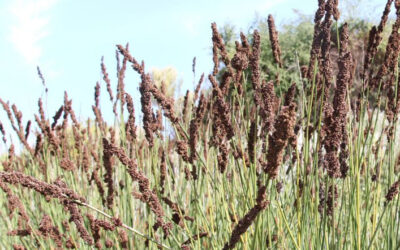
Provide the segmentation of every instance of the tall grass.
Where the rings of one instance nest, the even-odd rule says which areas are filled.
[[[105,63],[101,63],[104,82],[115,117],[113,125],[104,121],[100,101],[101,83],[96,84],[92,109],[96,120],[78,121],[66,92],[62,105],[52,119],[45,113],[42,100],[38,101],[39,111],[35,116],[36,126],[32,128],[30,120],[26,125],[16,106],[0,99],[1,103],[24,150],[16,155],[14,146],[0,121],[3,142],[9,150],[2,160],[0,175],[1,202],[0,247],[6,249],[111,248],[134,249],[150,248],[217,249],[396,249],[400,247],[399,171],[398,128],[399,94],[398,59],[400,47],[400,5],[395,1],[396,17],[388,42],[384,64],[372,67],[391,5],[393,1],[389,0],[378,27],[371,30],[364,61],[358,62],[351,55],[347,24],[341,24],[336,37],[331,35],[333,21],[338,26],[337,0],[320,1],[315,17],[315,27],[309,66],[298,65],[299,79],[286,91],[276,91],[279,80],[267,82],[262,79],[260,36],[256,29],[251,37],[243,36],[236,44],[236,54],[230,59],[215,22],[212,27],[213,58],[215,66],[208,78],[212,85],[211,89],[200,91],[205,77],[201,76],[192,99],[186,97],[183,107],[178,108],[175,101],[154,84],[143,62],[139,63],[131,54],[128,46],[117,45],[118,82],[115,96]],[[124,75],[129,66],[141,76],[140,83],[142,122],[137,124],[133,99],[124,89]],[[278,36],[272,16],[269,16],[271,47],[278,72],[285,73],[285,62],[281,60]],[[335,38],[338,45],[338,61],[332,61],[331,54],[336,51],[330,45]],[[356,63],[364,64],[363,72],[356,72]],[[362,74],[362,82],[355,81],[355,74]],[[28,139],[36,136],[36,141],[32,146]]]

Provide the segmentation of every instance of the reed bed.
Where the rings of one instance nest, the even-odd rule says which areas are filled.
[[[0,99],[13,131],[5,131],[4,121],[0,122],[1,139],[9,151],[1,158],[0,177],[0,218],[0,247],[6,249],[61,249],[66,248],[89,249],[96,248],[133,249],[154,248],[177,249],[394,249],[400,248],[399,159],[398,139],[399,87],[398,60],[400,49],[400,3],[388,0],[379,25],[371,29],[364,60],[358,62],[352,55],[347,24],[341,22],[336,0],[320,0],[315,17],[314,35],[308,65],[298,65],[298,77],[285,92],[278,88],[281,78],[266,81],[260,65],[261,39],[257,29],[248,37],[241,33],[234,55],[230,58],[216,24],[211,25],[214,68],[209,76],[201,75],[194,91],[188,91],[181,106],[154,83],[143,62],[137,60],[127,46],[118,45],[116,51],[118,72],[115,85],[102,58],[101,67],[104,82],[96,83],[92,108],[95,120],[77,121],[72,102],[66,92],[62,105],[54,115],[46,114],[41,98],[33,121],[25,121],[17,106]],[[135,70],[141,79],[139,84],[142,120],[137,122],[133,97],[125,91],[125,70]],[[271,49],[277,72],[284,74],[285,66],[273,17],[268,16]],[[374,60],[391,7],[397,14],[388,40],[383,64],[376,66]],[[111,105],[115,121],[111,124],[104,120],[101,105]],[[108,94],[107,102],[99,100],[104,87]],[[211,83],[210,89],[200,88],[206,79]],[[331,33],[334,22],[338,28],[336,38]],[[13,143],[10,133],[15,133],[20,143]],[[356,71],[356,65],[362,65],[362,72]],[[45,86],[44,78],[38,68],[39,76]],[[20,146],[24,149],[17,154],[15,148]],[[335,39],[339,47],[333,48],[332,43]],[[337,60],[331,55],[336,48]],[[195,59],[193,69],[195,77]]]

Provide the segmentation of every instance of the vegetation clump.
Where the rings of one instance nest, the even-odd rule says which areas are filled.
[[[18,107],[0,99],[1,104],[23,149],[18,153],[4,122],[0,121],[2,140],[8,151],[0,161],[0,195],[1,205],[0,246],[7,249],[56,248],[100,249],[104,247],[120,249],[164,248],[169,249],[232,249],[236,248],[263,249],[328,249],[356,248],[398,249],[400,245],[399,187],[400,153],[398,146],[400,99],[399,61],[400,45],[400,5],[398,1],[388,0],[378,26],[373,26],[365,42],[365,52],[362,57],[353,41],[352,23],[341,23],[337,0],[319,0],[312,31],[308,39],[307,54],[289,57],[285,50],[289,33],[278,34],[272,15],[267,17],[268,30],[253,30],[248,36],[242,32],[232,48],[215,23],[211,24],[214,68],[208,76],[202,74],[194,91],[187,91],[182,105],[172,98],[162,77],[147,72],[143,61],[139,63],[129,50],[129,46],[117,45],[117,84],[113,85],[102,58],[100,65],[104,83],[97,82],[94,89],[93,120],[78,121],[71,101],[66,92],[61,106],[51,119],[40,98],[34,120],[25,121]],[[142,119],[138,123],[132,96],[125,89],[125,73],[130,67],[141,76],[139,85]],[[103,84],[108,94],[107,101],[115,115],[113,125],[104,119],[101,100]],[[382,42],[392,4],[397,13],[386,43]],[[206,78],[211,84],[210,90],[200,88]],[[266,33],[270,50],[264,51]],[[38,68],[38,73],[45,87],[44,77]]]

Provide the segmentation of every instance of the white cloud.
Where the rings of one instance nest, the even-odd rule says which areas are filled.
[[[49,33],[48,26],[50,19],[47,12],[53,7],[57,0],[13,0],[10,4],[8,9],[13,18],[10,27],[10,32],[8,37],[11,42],[20,55],[23,56],[26,61],[31,64],[38,64],[42,51],[40,44],[40,40],[47,36]]]

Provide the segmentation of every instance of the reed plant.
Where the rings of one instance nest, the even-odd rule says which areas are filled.
[[[400,49],[400,5],[398,1],[388,0],[379,25],[371,29],[364,60],[359,62],[351,54],[347,23],[341,23],[337,0],[319,0],[309,61],[307,65],[297,65],[298,76],[295,82],[285,83],[289,87],[286,91],[279,87],[280,79],[265,81],[260,63],[261,40],[257,29],[248,38],[242,33],[231,58],[216,24],[211,25],[214,68],[211,74],[199,77],[192,99],[187,92],[183,107],[179,107],[160,85],[155,84],[144,63],[137,60],[126,46],[118,45],[116,51],[118,72],[115,87],[102,59],[101,67],[104,83],[97,83],[94,89],[93,120],[79,121],[74,113],[73,104],[66,92],[62,105],[53,117],[45,112],[42,99],[38,101],[38,114],[34,115],[35,125],[29,120],[25,122],[18,107],[0,99],[13,131],[7,131],[0,121],[2,140],[8,151],[0,161],[0,216],[0,247],[6,249],[60,249],[64,248],[169,249],[398,249],[400,245],[400,203],[399,197],[400,177],[398,115],[400,109],[398,60]],[[125,91],[125,70],[135,70],[141,79],[139,84],[142,120],[137,122],[133,97]],[[374,59],[391,7],[397,12],[387,44],[384,61],[381,65],[374,65]],[[269,16],[268,21],[275,72],[284,72],[285,66],[273,17]],[[103,118],[102,107],[109,104],[113,109],[114,120],[111,124]],[[102,88],[108,92],[109,100],[100,102]],[[206,79],[212,84],[210,90],[200,88]],[[20,142],[13,144],[9,133],[15,133]],[[338,36],[332,36],[331,30],[335,23]],[[357,75],[357,64],[362,64],[361,77]],[[338,50],[332,47],[333,41],[338,45]],[[15,149],[19,146],[23,148],[18,154]],[[335,60],[331,53],[339,53]],[[44,85],[44,76],[39,72]]]

